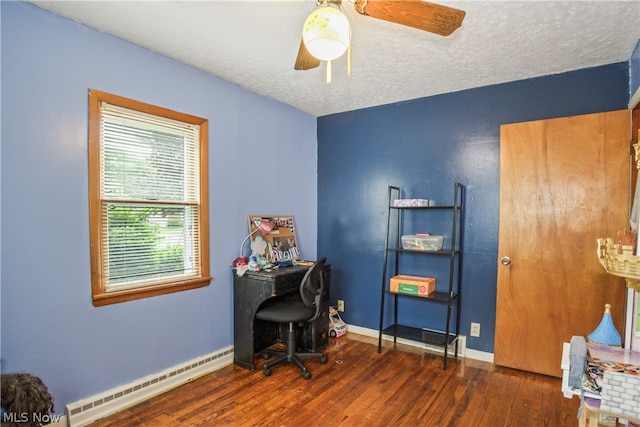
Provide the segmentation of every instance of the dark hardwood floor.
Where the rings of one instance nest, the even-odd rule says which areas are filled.
[[[489,363],[468,359],[450,359],[447,371],[442,370],[442,356],[406,346],[387,344],[381,354],[377,353],[377,340],[351,333],[343,337],[332,339],[327,353],[330,361],[324,365],[317,361],[306,361],[313,378],[304,380],[295,366],[287,364],[274,368],[271,377],[264,377],[261,370],[264,360],[256,354],[257,369],[253,372],[233,365],[226,367],[92,424],[92,426],[275,426],[283,427],[320,426],[516,426],[577,426],[578,397],[567,399],[562,396],[560,379],[495,366]]]

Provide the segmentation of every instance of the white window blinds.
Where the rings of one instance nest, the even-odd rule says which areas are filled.
[[[102,257],[105,291],[111,291],[160,284],[201,277],[200,267],[199,216],[199,126],[150,115],[102,102],[100,106],[100,140]]]

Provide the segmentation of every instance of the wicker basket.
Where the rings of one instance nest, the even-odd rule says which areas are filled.
[[[612,238],[597,238],[598,247],[597,252],[599,261],[608,273],[614,275],[625,278],[627,286],[640,292],[640,256],[636,256],[632,255],[632,251],[626,251],[626,253],[618,254],[618,249]]]

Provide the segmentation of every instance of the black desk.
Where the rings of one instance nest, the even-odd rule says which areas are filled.
[[[309,267],[294,266],[279,268],[271,272],[247,272],[241,277],[234,276],[234,364],[253,370],[255,366],[253,358],[255,353],[274,344],[279,337],[283,337],[279,324],[255,319],[255,314],[261,304],[269,298],[278,297],[284,297],[299,298],[299,292],[300,282]],[[305,327],[301,332],[304,336],[302,342],[309,351],[317,351],[328,347],[328,311],[329,303],[328,299],[330,282],[330,266],[326,264],[323,273],[324,283],[323,304],[320,317]]]

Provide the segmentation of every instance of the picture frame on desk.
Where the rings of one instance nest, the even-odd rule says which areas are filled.
[[[251,254],[252,255],[265,257],[269,262],[277,262],[294,261],[299,259],[299,251],[297,241],[294,217],[290,215],[249,215],[248,220],[249,232],[253,233],[250,238]],[[257,231],[255,224],[256,220],[259,222],[265,220],[275,224],[274,229],[264,236]]]

